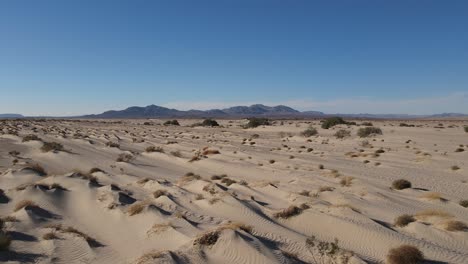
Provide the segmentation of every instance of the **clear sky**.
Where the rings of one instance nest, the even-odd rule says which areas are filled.
[[[468,112],[468,1],[453,1],[409,0],[401,1],[357,0],[349,1],[263,0],[171,1],[70,0],[42,1],[6,0],[0,2],[0,113],[20,113],[28,115],[66,115],[96,113],[111,109],[121,109],[129,106],[154,104],[182,109],[194,108],[204,109],[251,103],[286,104],[301,110],[317,110],[329,113],[409,113],[420,114],[446,112]]]

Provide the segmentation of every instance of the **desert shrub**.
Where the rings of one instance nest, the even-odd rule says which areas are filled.
[[[350,176],[345,176],[347,177],[342,178],[340,181],[341,186],[346,187],[350,187],[352,185],[352,181],[354,178]]]
[[[130,216],[136,215],[142,212],[146,206],[146,204],[142,202],[138,202],[140,203],[136,203],[130,206],[127,211]]]
[[[95,247],[101,245],[97,240],[82,232],[72,227],[68,227],[63,229],[60,231],[67,233],[71,233],[77,235],[82,238],[86,240],[86,241],[90,246]]]
[[[172,125],[174,126],[178,126],[180,125],[178,121],[179,120],[168,120],[162,124],[166,126]]]
[[[105,172],[99,168],[95,167],[93,169],[92,167],[89,171],[89,174],[92,174],[98,172]]]
[[[454,151],[457,152],[464,152],[464,149],[462,148],[458,148]]]
[[[216,120],[210,119],[206,119],[200,124],[203,126],[211,126],[209,127],[219,126],[218,122]]]
[[[340,117],[331,117],[324,120],[323,121],[321,127],[324,129],[328,129],[336,125],[343,124],[347,124],[347,122]]]
[[[372,126],[374,125],[370,122],[364,122],[360,124],[363,126]]]
[[[382,130],[380,128],[374,127],[366,127],[364,128],[360,128],[357,133],[358,136],[362,138],[363,137],[367,137],[371,135],[380,135],[382,134]]]
[[[301,132],[301,135],[305,137],[310,137],[318,134],[318,132],[315,128],[311,127]]]
[[[227,177],[227,175],[225,174],[221,175],[215,175],[211,176],[211,180],[220,180]]]
[[[114,142],[108,141],[110,142],[106,142],[106,146],[113,148],[120,148],[120,144]]]
[[[341,138],[340,139],[351,136],[351,132],[347,130],[342,129],[338,131],[333,135],[337,138]]]
[[[464,130],[467,134],[468,132],[468,126],[464,126]]]
[[[51,240],[56,239],[58,238],[56,234],[54,233],[56,232],[49,232],[45,234],[41,237],[45,240]]]
[[[412,125],[404,123],[400,123],[399,126],[402,127],[415,127],[415,125]]]
[[[402,227],[406,226],[410,223],[414,222],[417,220],[411,215],[406,214],[399,216],[395,219],[394,224],[394,225],[398,227]]]
[[[126,153],[120,153],[116,161],[119,162],[129,162],[133,160],[134,158],[134,156],[130,154]]]
[[[224,178],[220,181],[228,186],[233,185],[231,184],[237,183],[236,181],[226,177]]]
[[[409,245],[403,245],[398,247],[390,249],[390,250],[387,256],[387,263],[390,264],[414,264],[421,263],[424,261],[424,257],[422,252],[417,248],[413,246]]]
[[[248,118],[249,122],[245,125],[242,127],[247,128],[255,128],[259,126],[266,126],[271,124],[267,118]]]
[[[220,154],[219,150],[209,149],[205,149],[202,153],[202,155],[206,156],[209,155]]]
[[[37,135],[31,134],[29,135],[27,135],[23,137],[22,142],[37,141],[41,141],[41,140]]]
[[[468,208],[468,200],[461,200],[459,203],[459,205],[463,207]]]
[[[25,170],[30,170],[35,172],[41,176],[43,176],[47,175],[47,173],[43,167],[41,165],[37,164],[33,164],[28,166],[22,169]]]
[[[41,150],[44,152],[48,152],[52,151],[55,152],[59,151],[63,151],[63,149],[64,149],[62,144],[55,142],[43,142],[43,147],[42,145]]]
[[[164,149],[163,148],[158,146],[159,147],[154,146],[150,146],[148,147],[147,147],[145,151],[149,153],[154,152],[164,153]]]
[[[404,179],[399,179],[392,182],[392,187],[397,190],[408,189],[406,188],[411,188],[412,186],[411,182],[408,181]]]
[[[463,222],[454,220],[450,220],[446,222],[445,223],[445,229],[448,231],[463,231],[467,229],[468,229],[468,226]]]
[[[210,246],[215,244],[219,238],[219,231],[215,230],[215,231],[208,232],[203,234],[194,240],[194,245],[201,245]]]
[[[274,217],[278,218],[282,218],[286,219],[300,214],[303,210],[302,208],[295,206],[291,206],[278,212],[274,214]]]

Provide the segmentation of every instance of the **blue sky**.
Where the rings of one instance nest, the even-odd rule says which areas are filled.
[[[0,113],[20,113],[30,115],[66,115],[96,113],[110,109],[121,109],[129,106],[154,104],[184,109],[192,108],[203,109],[253,103],[286,104],[301,110],[317,110],[332,113],[409,113],[468,112],[468,1],[359,1],[278,1],[272,0],[162,1],[62,1],[36,1],[0,1]]]

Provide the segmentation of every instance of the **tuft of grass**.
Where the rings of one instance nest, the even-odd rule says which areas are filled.
[[[63,145],[59,143],[55,142],[43,142],[43,146],[41,148],[42,151],[45,152],[54,152],[63,151],[64,149]]]
[[[132,161],[134,158],[134,156],[130,154],[126,153],[121,153],[116,160],[118,162],[127,162],[127,163]]]
[[[364,137],[368,137],[372,135],[382,135],[382,130],[380,128],[374,127],[367,127],[363,128],[360,128],[357,133],[358,136],[362,138]]]
[[[463,207],[468,208],[468,200],[461,200],[460,202],[459,200],[459,205]]]
[[[161,190],[157,190],[154,192],[153,193],[154,198],[158,198],[162,196],[169,196],[169,194],[166,190],[160,189]]]
[[[158,146],[159,147],[154,146],[150,146],[146,148],[145,151],[149,153],[155,152],[164,153],[164,149],[163,148]]]
[[[207,232],[201,235],[197,238],[195,239],[193,243],[194,245],[198,245],[211,246],[215,244],[219,238],[219,234],[220,235],[218,230],[213,231]]]
[[[411,182],[407,181],[409,180],[401,179],[399,179],[392,182],[392,187],[397,190],[408,189],[406,188],[411,188],[412,186]]]
[[[106,142],[106,146],[113,148],[120,148],[120,144],[117,144],[119,143],[108,141],[110,142]]]
[[[395,219],[394,224],[394,225],[398,227],[402,227],[406,226],[411,223],[416,221],[416,219],[411,215],[406,214],[399,216]]]
[[[31,134],[29,135],[27,135],[22,138],[22,142],[37,141],[41,141],[41,140],[37,135]]]
[[[68,227],[63,229],[60,231],[67,233],[71,233],[76,235],[86,240],[89,245],[94,247],[100,245],[100,244],[97,240],[82,232],[72,227]]]
[[[143,202],[139,202],[130,206],[127,211],[130,217],[131,216],[136,215],[141,213],[143,211],[147,204]]]
[[[218,230],[224,230],[228,229],[235,230],[241,230],[247,233],[252,234],[253,230],[253,227],[240,222],[230,222],[219,227]]]
[[[352,136],[351,135],[351,132],[347,130],[343,129],[338,130],[334,135],[337,138],[342,139],[348,137]]]
[[[41,237],[45,240],[51,240],[56,239],[58,238],[55,232],[49,232],[45,234]]]
[[[166,126],[171,126],[169,125],[176,126],[180,126],[179,122],[177,121],[179,120],[168,120],[164,122],[163,125]]]
[[[455,220],[449,220],[444,223],[445,230],[450,231],[465,231],[467,228],[468,230],[468,226],[463,222]]]
[[[424,256],[422,252],[417,248],[413,246],[409,245],[403,245],[398,247],[390,249],[390,250],[387,256],[387,264],[415,264],[422,263],[424,260]]]
[[[276,218],[281,218],[286,219],[291,217],[296,216],[302,213],[303,209],[299,207],[295,206],[291,206],[278,212],[273,215]]]
[[[352,181],[354,178],[355,177],[347,176],[343,178],[340,181],[341,186],[346,187],[350,187],[352,185]]]

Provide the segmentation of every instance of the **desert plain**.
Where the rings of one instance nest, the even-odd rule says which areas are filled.
[[[220,127],[191,126],[202,120],[178,119],[180,125],[162,125],[166,120],[82,120],[24,119],[0,121],[0,215],[1,219],[0,244],[0,262],[11,263],[313,263],[385,263],[390,250],[405,245],[414,246],[422,252],[427,263],[468,263],[468,134],[464,129],[468,120],[370,120],[372,126],[380,128],[383,133],[361,137],[356,134],[364,121],[355,119],[356,125],[341,124],[327,129],[321,128],[320,120],[273,120],[271,125],[245,129],[246,120],[218,120]],[[317,132],[302,133],[311,127]],[[348,131],[336,136],[338,130]]]

